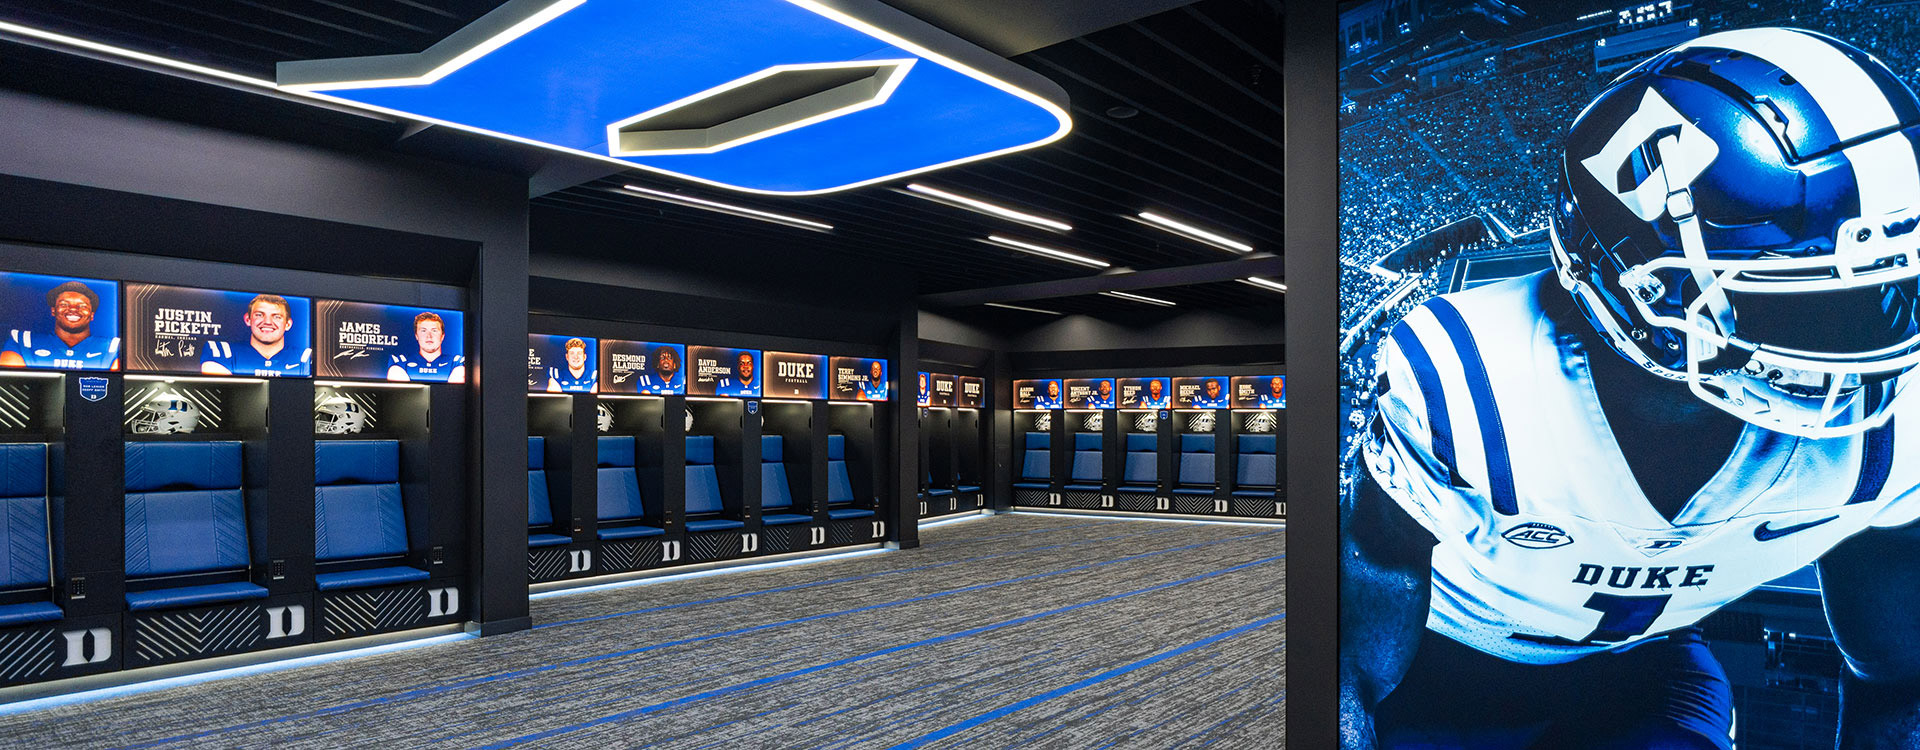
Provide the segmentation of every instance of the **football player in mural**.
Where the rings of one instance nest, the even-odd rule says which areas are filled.
[[[38,332],[14,328],[0,349],[0,367],[37,367],[61,369],[85,369],[118,370],[120,338],[112,336],[95,336],[92,327],[95,312],[99,305],[99,295],[83,283],[68,280],[45,293],[53,324],[50,330]]]
[[[1361,444],[1366,477],[1343,513],[1342,693],[1345,745],[1355,748],[1731,748],[1732,696],[1724,671],[1693,628],[1714,611],[1763,584],[1817,562],[1828,618],[1843,658],[1841,748],[1920,748],[1920,475],[1920,394],[1902,394],[1920,360],[1920,232],[1920,102],[1883,64],[1845,42],[1795,29],[1757,28],[1706,35],[1651,58],[1607,86],[1568,130],[1550,238],[1555,270],[1438,297],[1411,312],[1383,342],[1375,393],[1379,413]]]
[[[590,367],[585,340],[578,338],[569,338],[564,345],[565,367],[548,367],[548,381],[546,389],[549,392],[574,392],[589,393],[594,392],[597,384],[597,370]]]

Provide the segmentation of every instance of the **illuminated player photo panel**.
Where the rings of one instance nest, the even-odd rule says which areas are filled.
[[[982,377],[962,376],[958,378],[959,390],[956,405],[965,408],[978,408],[984,406],[985,400],[986,381]]]
[[[835,374],[832,395],[833,400],[862,401],[885,401],[890,398],[887,360],[850,357],[833,357],[830,362]]]
[[[598,383],[597,339],[592,338],[561,335],[530,334],[527,369],[529,390],[533,392],[566,393],[596,393]]]
[[[302,297],[260,292],[229,291],[135,283],[126,284],[127,321],[126,354],[128,371],[262,377],[307,377],[313,374],[311,299]]]
[[[603,376],[599,392],[618,394],[676,395],[686,393],[686,346],[678,344],[616,340],[600,340],[599,369]]]
[[[1093,409],[1114,408],[1116,403],[1115,382],[1110,378],[1095,378],[1093,379],[1071,379],[1064,381],[1066,397],[1066,408],[1083,409]]]
[[[948,374],[930,373],[929,378],[928,406],[953,406],[957,396],[957,376]]]
[[[114,370],[120,368],[121,350],[118,283],[111,281],[30,274],[0,272],[0,323],[7,331],[6,340],[0,344],[0,367],[75,370]]]
[[[747,397],[760,397],[762,379],[761,352],[754,350],[699,346],[689,346],[687,352],[693,363],[692,379],[688,383],[688,395]]]
[[[1161,377],[1123,378],[1117,381],[1118,399],[1118,407],[1128,409],[1157,409],[1168,408],[1171,404],[1171,382],[1169,378]]]
[[[1235,408],[1258,408],[1263,409],[1286,408],[1285,376],[1274,375],[1265,376],[1236,376],[1231,379],[1232,401]]]
[[[924,407],[932,404],[932,390],[931,385],[932,373],[925,371],[918,371],[917,376],[916,405]]]
[[[1343,6],[1340,127],[1341,549],[1342,734],[1348,748],[1733,748],[1920,748],[1920,526],[1920,372],[1920,262],[1920,97],[1920,8],[1912,4],[1746,0],[1604,4],[1561,0],[1511,0],[1441,13],[1437,3],[1376,2]]]
[[[1181,377],[1172,379],[1172,402],[1174,407],[1200,409],[1222,409],[1229,408],[1231,399],[1229,385],[1229,378],[1225,376],[1205,376],[1201,377]]]
[[[1014,380],[1015,408],[1049,409],[1062,408],[1064,401],[1064,397],[1062,381],[1055,379],[1041,379],[1037,380]]]
[[[768,398],[789,398],[819,400],[827,398],[828,359],[824,356],[778,352],[765,352],[764,357],[766,371],[763,382],[762,395]]]
[[[315,372],[319,377],[430,383],[466,383],[463,312],[454,310],[321,299],[314,302],[316,339]]]

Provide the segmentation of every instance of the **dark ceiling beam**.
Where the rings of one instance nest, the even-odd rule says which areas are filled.
[[[1254,276],[1280,278],[1284,265],[1280,256],[1269,253],[1256,253],[1231,260],[1157,269],[1120,271],[1099,275],[930,294],[917,298],[924,306],[938,308],[966,307],[991,302],[1007,303],[1119,291],[1130,291],[1230,281]]]

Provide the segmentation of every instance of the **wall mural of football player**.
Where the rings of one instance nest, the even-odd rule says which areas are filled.
[[[1920,363],[1920,266],[1913,257],[1920,214],[1920,102],[1890,68],[1846,41],[1797,29],[1756,27],[1709,33],[1649,57],[1624,74],[1598,76],[1599,94],[1566,125],[1548,219],[1552,269],[1431,297],[1380,330],[1376,370],[1349,377],[1374,408],[1357,440],[1342,511],[1341,704],[1346,748],[1732,748],[1735,692],[1698,624],[1755,589],[1792,573],[1819,590],[1838,656],[1840,748],[1920,748],[1920,457],[1920,396],[1902,392]],[[1584,80],[1591,56],[1564,67]],[[1742,724],[1766,706],[1740,707]]]
[[[1204,381],[1201,392],[1195,395],[1191,405],[1195,408],[1227,408],[1229,399],[1224,378],[1210,377]]]
[[[588,393],[593,392],[597,382],[597,370],[589,366],[585,340],[578,338],[570,338],[564,345],[564,366],[548,368],[549,377],[546,388],[547,392],[577,392]]]
[[[32,367],[62,369],[92,369],[119,370],[119,337],[93,335],[94,314],[100,307],[100,297],[88,285],[75,281],[68,281],[52,288],[45,295],[52,322],[51,330],[41,331],[14,329],[0,350],[0,367]]]
[[[1167,406],[1166,380],[1162,378],[1155,378],[1148,381],[1148,392],[1146,401],[1142,406],[1155,407],[1163,407]]]
[[[1286,404],[1284,385],[1284,376],[1274,376],[1268,379],[1266,390],[1260,393],[1257,404],[1259,408],[1283,408]]]
[[[433,382],[464,383],[464,355],[445,352],[442,347],[446,333],[445,323],[439,314],[423,311],[415,316],[413,322],[413,335],[418,348],[414,354],[401,353],[393,356],[385,378],[390,381],[405,382],[416,380]]]
[[[636,390],[640,393],[684,393],[684,381],[679,354],[672,345],[657,345],[650,351],[651,371],[639,375],[636,380]]]
[[[1097,389],[1093,405],[1104,408],[1112,408],[1114,404],[1113,380],[1109,379],[1103,379],[1098,382]]]
[[[726,396],[757,396],[759,391],[755,375],[756,365],[754,353],[749,351],[740,351],[736,357],[733,372],[717,381],[715,388],[715,395]]]
[[[870,362],[867,382],[860,383],[859,400],[876,401],[883,401],[888,399],[888,386],[884,364],[880,359]],[[925,378],[923,373],[922,378],[922,392],[924,393]]]
[[[270,294],[258,294],[249,301],[243,318],[250,340],[236,348],[231,342],[215,339],[206,341],[200,369],[204,374],[275,377],[292,373],[305,374],[311,361],[312,348],[288,349],[286,335],[296,323],[291,313],[291,306],[282,296]]]
[[[1062,408],[1063,404],[1062,383],[1058,380],[1045,380],[1044,390],[1036,395],[1033,408],[1042,409],[1053,409]]]

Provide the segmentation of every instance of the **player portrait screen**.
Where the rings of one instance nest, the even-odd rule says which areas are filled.
[[[122,359],[119,308],[119,284],[110,281],[17,273],[0,273],[0,325],[6,329],[6,340],[0,343],[0,367],[75,370],[118,370]]]
[[[1278,375],[1264,375],[1262,376],[1235,376],[1231,382],[1233,405],[1237,408],[1254,408],[1263,409],[1286,408],[1285,377]]]
[[[770,398],[825,399],[827,395],[828,360],[825,356],[777,352],[765,352],[764,359],[767,370],[763,379],[763,395]]]
[[[384,380],[395,382],[466,383],[463,312],[454,310],[321,299],[315,301],[315,373],[321,377]]]
[[[834,377],[832,396],[833,400],[868,401],[885,401],[889,399],[888,370],[886,360],[851,357],[832,357],[831,361]]]
[[[1920,7],[1907,3],[1704,0],[1615,4],[1554,0],[1462,4],[1386,0],[1342,5],[1340,129],[1342,476],[1341,734],[1347,748],[1690,748],[1920,748],[1920,432],[1920,314],[1920,98]]]
[[[627,394],[670,395],[686,393],[686,346],[677,344],[602,339],[599,343],[599,369],[602,374],[601,392]]]
[[[530,391],[556,393],[595,393],[598,383],[597,339],[563,335],[529,334],[528,385]]]
[[[1148,378],[1122,378],[1117,380],[1118,404],[1119,408],[1134,409],[1155,409],[1166,408],[1171,405],[1171,381],[1166,377],[1150,377]]]
[[[691,395],[757,397],[761,395],[762,373],[762,353],[757,350],[735,349],[718,347],[690,346],[686,352],[693,363],[693,372],[686,391]]]
[[[128,371],[262,377],[307,377],[313,374],[311,299],[265,292],[226,291],[137,283],[126,284],[127,315],[126,354]]]

